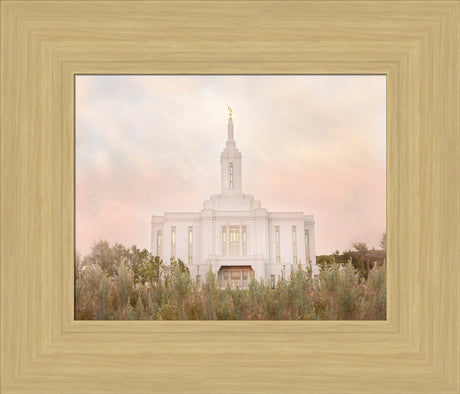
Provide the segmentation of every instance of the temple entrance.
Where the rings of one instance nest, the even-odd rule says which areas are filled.
[[[250,281],[254,276],[254,271],[251,266],[222,266],[218,273],[218,278],[221,288],[226,288],[227,284],[231,288],[247,289]]]

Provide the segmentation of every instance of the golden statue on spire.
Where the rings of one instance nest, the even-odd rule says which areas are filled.
[[[227,105],[229,112],[229,117],[232,118],[232,109],[227,103]]]

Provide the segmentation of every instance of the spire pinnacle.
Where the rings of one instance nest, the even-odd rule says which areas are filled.
[[[233,141],[234,137],[233,132],[233,123],[231,115],[228,120],[228,141]]]
[[[229,112],[229,118],[232,118],[232,109],[227,103],[227,105]]]

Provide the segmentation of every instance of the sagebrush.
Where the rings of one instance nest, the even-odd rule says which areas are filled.
[[[365,277],[361,276],[351,262],[341,265],[335,263],[322,267],[318,280],[313,280],[310,267],[298,265],[287,278],[281,277],[274,288],[255,278],[251,280],[247,289],[221,288],[215,273],[209,271],[201,284],[191,278],[188,268],[181,260],[174,260],[166,264],[145,250],[140,250],[135,247],[128,249],[118,244],[112,247],[104,240],[94,245],[91,254],[82,259],[77,257],[75,268],[75,319],[80,320],[354,320],[386,320],[386,293],[385,264],[376,264]]]

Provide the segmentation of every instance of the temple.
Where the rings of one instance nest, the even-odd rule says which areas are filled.
[[[291,270],[296,270],[299,264],[304,267],[308,264],[312,266],[312,276],[317,277],[319,270],[316,264],[315,247],[314,217],[300,212],[268,212],[251,194],[244,194],[242,190],[242,155],[236,146],[230,106],[229,114],[226,145],[220,156],[221,174],[221,192],[210,196],[209,200],[204,201],[202,211],[196,213],[180,212],[167,212],[160,216],[152,216],[151,227],[151,252],[166,262],[172,259],[181,259],[188,267],[193,278],[200,282],[210,269],[216,274],[222,287],[228,286],[246,288],[252,277],[263,281],[268,285],[274,286],[281,277],[289,277]]]

